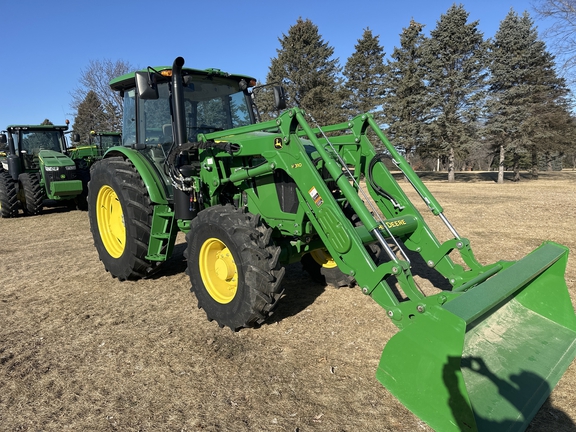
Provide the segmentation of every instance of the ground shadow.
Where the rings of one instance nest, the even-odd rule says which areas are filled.
[[[326,286],[312,280],[310,276],[303,269],[300,262],[285,266],[286,272],[283,280],[284,294],[273,314],[267,322],[269,324],[277,323],[289,317],[294,316],[300,313],[310,306],[325,290]]]
[[[173,276],[185,272],[187,267],[187,261],[184,256],[184,252],[187,246],[186,242],[175,245],[172,253],[169,259],[164,262],[160,264],[159,270],[148,277],[148,278],[154,280],[165,277]]]
[[[460,392],[459,381],[464,374],[460,372],[467,369],[473,373],[481,375],[496,387],[498,393],[497,398],[507,401],[517,411],[510,414],[511,419],[500,420],[489,418],[481,412],[474,412],[475,421],[479,431],[500,431],[523,430],[530,424],[534,410],[542,409],[537,402],[548,396],[551,390],[546,380],[537,374],[524,370],[505,379],[498,376],[489,368],[481,357],[469,356],[467,357],[449,357],[443,369],[443,377],[444,383],[449,392],[449,398],[448,403],[454,419],[460,430],[473,430],[469,416],[470,410],[467,398]],[[532,430],[541,430],[545,423],[546,430],[563,431],[574,431],[576,426],[564,412],[551,407],[549,399],[546,400],[548,416],[544,419],[539,416],[532,426]],[[479,391],[473,392],[468,388],[469,395],[481,395],[485,400],[470,400],[472,406],[481,407],[485,404],[489,404],[486,393]],[[492,410],[484,408],[485,413]],[[514,419],[518,415],[518,419]]]

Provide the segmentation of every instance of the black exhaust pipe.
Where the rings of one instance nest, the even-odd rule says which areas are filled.
[[[174,124],[173,126],[175,142],[179,147],[187,141],[187,136],[184,105],[184,94],[182,74],[182,68],[185,62],[185,60],[181,57],[177,57],[174,61],[172,71],[173,106]]]

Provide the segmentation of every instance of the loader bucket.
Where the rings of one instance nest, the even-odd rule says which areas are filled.
[[[444,303],[430,301],[426,304],[425,311],[412,319],[410,323],[390,339],[383,352],[377,372],[377,379],[409,409],[434,429],[440,431],[521,431],[525,429],[576,356],[576,318],[564,278],[568,249],[552,242],[545,244],[484,282]]]

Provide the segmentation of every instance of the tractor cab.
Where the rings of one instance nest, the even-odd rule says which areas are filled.
[[[101,156],[107,150],[112,147],[122,145],[122,133],[118,132],[90,131],[90,144],[96,146]]]
[[[110,81],[111,88],[123,94],[123,122],[122,145],[139,149],[156,163],[163,164],[174,144],[198,141],[198,135],[250,125],[256,123],[255,109],[248,88],[256,83],[255,79],[247,76],[231,75],[216,69],[203,70],[183,68],[181,72],[183,78],[174,84],[171,67],[163,66],[127,74]]]
[[[12,159],[18,158],[18,174],[21,172],[36,172],[40,170],[40,152],[43,150],[51,151],[57,153],[64,153],[66,150],[66,141],[64,133],[68,128],[68,125],[61,126],[51,125],[8,125],[2,140],[6,145],[7,154],[12,156]]]

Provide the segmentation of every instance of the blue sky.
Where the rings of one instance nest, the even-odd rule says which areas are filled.
[[[0,96],[0,130],[11,124],[37,124],[47,118],[56,124],[63,124],[66,118],[73,122],[71,94],[79,85],[80,74],[90,60],[122,60],[138,67],[171,64],[176,56],[184,56],[187,66],[197,68],[218,68],[228,72],[251,75],[264,82],[272,58],[276,57],[279,40],[300,17],[311,20],[317,26],[322,37],[334,49],[342,67],[354,51],[354,47],[366,27],[378,36],[386,53],[390,54],[399,43],[399,35],[412,19],[425,25],[425,35],[434,29],[439,18],[455,2],[451,0],[428,0],[359,2],[338,0],[293,0],[285,2],[254,1],[242,2],[225,0],[215,1],[182,0],[160,1],[111,1],[21,0],[1,3],[0,8],[0,57],[4,74]],[[530,0],[469,0],[460,2],[469,13],[469,21],[479,20],[479,27],[486,38],[492,37],[511,7],[519,13],[528,11],[541,31],[545,25],[537,20]]]

